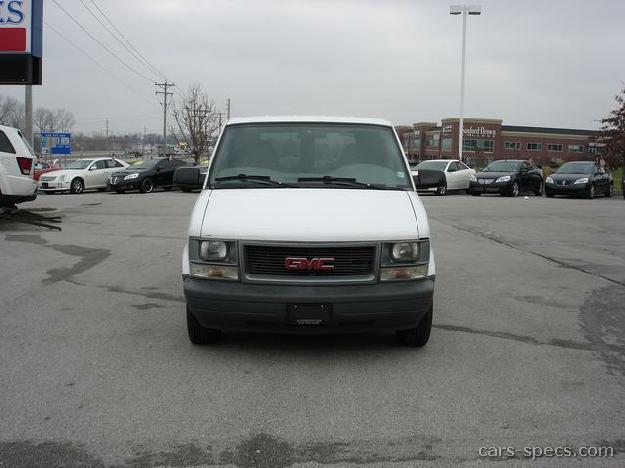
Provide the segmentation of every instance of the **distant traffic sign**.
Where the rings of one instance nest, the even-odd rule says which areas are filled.
[[[41,132],[41,154],[66,155],[71,154],[71,133],[47,132]]]

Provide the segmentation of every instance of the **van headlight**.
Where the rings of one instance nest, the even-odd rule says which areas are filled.
[[[545,180],[546,183],[554,183],[554,181],[552,177],[550,176],[548,176]]]
[[[207,261],[223,261],[227,259],[228,255],[228,244],[224,241],[201,241],[199,247],[199,253],[200,259]]]
[[[409,262],[418,260],[419,252],[419,242],[400,242],[392,245],[391,254],[393,260],[403,262]]]
[[[227,280],[240,280],[237,244],[235,241],[217,240],[206,240],[194,238],[190,238],[188,250],[191,276],[201,278]]]
[[[421,239],[397,242],[391,242],[382,244],[380,272],[380,281],[403,280],[411,280],[425,278],[428,273],[428,267],[430,251],[429,239]]]

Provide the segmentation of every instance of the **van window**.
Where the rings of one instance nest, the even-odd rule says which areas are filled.
[[[273,180],[300,187],[346,188],[342,186],[298,180],[302,178],[350,178],[363,183],[383,186],[388,189],[407,190],[412,188],[404,159],[392,129],[384,126],[359,124],[299,123],[266,123],[231,125],[226,127],[210,170],[211,186],[215,186],[215,179],[225,177],[235,177],[241,174],[269,177]],[[240,180],[232,180],[225,184],[218,183],[216,188],[240,187],[245,188],[258,188],[260,184],[244,183]]]

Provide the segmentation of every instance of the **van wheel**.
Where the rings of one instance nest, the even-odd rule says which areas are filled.
[[[84,183],[82,179],[80,178],[76,178],[72,180],[70,187],[70,192],[73,194],[79,194],[83,192],[84,190]]]
[[[154,187],[153,181],[148,177],[141,182],[140,187],[140,191],[143,193],[150,193],[153,191]]]
[[[397,335],[401,343],[409,347],[422,347],[428,342],[430,335],[432,326],[433,304],[424,316],[419,324],[416,328],[403,330],[397,330]]]
[[[436,195],[443,196],[447,194],[447,188],[446,184],[442,184],[438,186],[436,191]]]
[[[187,327],[189,340],[196,345],[205,345],[217,343],[221,335],[221,331],[217,329],[206,328],[202,326],[191,312],[187,306]]]

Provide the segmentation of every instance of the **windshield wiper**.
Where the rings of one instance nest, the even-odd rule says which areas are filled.
[[[219,177],[215,178],[215,182],[230,181],[235,180],[242,181],[257,182],[264,183],[268,185],[284,187],[292,187],[294,186],[280,181],[276,181],[272,180],[270,176],[260,175],[255,175],[239,174],[235,176],[229,176]]]
[[[358,181],[354,178],[339,177],[327,176],[321,177],[301,177],[296,180],[299,182],[321,182],[325,184],[333,184],[346,186],[361,187],[372,189],[387,190],[392,189],[384,185],[367,183]]]

